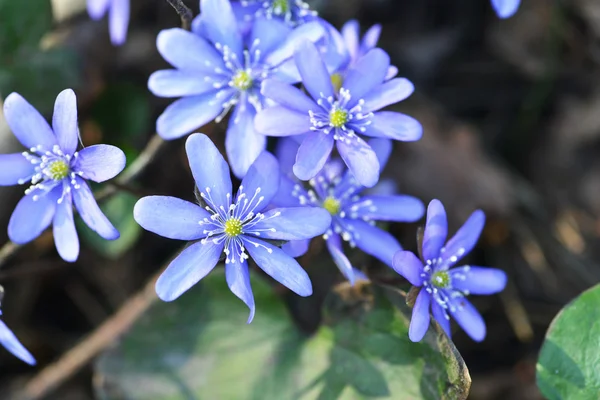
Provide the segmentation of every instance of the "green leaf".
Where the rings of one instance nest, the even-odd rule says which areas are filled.
[[[466,399],[470,385],[469,374],[458,352],[439,328],[430,330],[422,343],[412,343],[408,338],[408,310],[401,293],[393,289],[373,286],[365,283],[354,288],[343,284],[330,296],[325,308],[325,323],[313,337],[306,337],[297,330],[282,302],[269,285],[252,276],[252,284],[257,306],[256,320],[246,326],[248,310],[229,290],[222,271],[214,271],[198,285],[173,303],[158,303],[140,320],[115,348],[103,354],[96,363],[97,392],[100,399],[170,400],[199,399],[246,400],[413,399]]]
[[[78,218],[78,230],[86,244],[93,248],[99,253],[108,258],[115,259],[119,257],[134,245],[142,231],[140,226],[136,223],[133,217],[133,209],[137,199],[134,195],[124,192],[116,194],[104,203],[100,207],[104,213],[120,233],[120,238],[116,240],[105,240],[96,233],[91,230]]]
[[[19,48],[26,47],[37,47],[41,38],[52,27],[52,12],[50,0],[29,0],[25,1],[5,0],[0,0],[0,54],[2,57],[16,53]]]
[[[555,318],[550,326],[540,353],[537,365],[537,385],[548,400],[569,399],[598,399],[600,392],[600,284],[583,293],[564,308]]]

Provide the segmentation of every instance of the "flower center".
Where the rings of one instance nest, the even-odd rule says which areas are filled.
[[[335,92],[339,92],[339,91],[343,84],[343,78],[341,74],[339,73],[335,73],[331,75],[331,82],[333,86]]]
[[[232,237],[236,237],[243,233],[242,232],[243,225],[240,219],[236,218],[231,218],[224,222],[224,231],[227,236]]]
[[[333,197],[329,196],[323,201],[322,206],[325,210],[326,210],[333,216],[338,214],[340,210],[340,201]]]
[[[340,128],[344,126],[348,121],[348,113],[345,109],[335,108],[330,111],[329,118],[331,126],[335,127],[336,128]]]
[[[65,178],[69,175],[69,166],[64,160],[58,160],[51,163],[47,168],[46,172],[49,177],[55,181],[59,181]]]
[[[433,274],[431,278],[431,283],[435,286],[439,288],[447,288],[450,284],[450,278],[449,274],[445,271],[438,271]]]
[[[290,10],[289,1],[287,0],[274,0],[272,5],[273,13],[276,15],[283,15],[287,14]]]
[[[232,77],[232,85],[239,90],[245,91],[251,88],[253,84],[253,80],[249,73],[245,70],[240,70]]]

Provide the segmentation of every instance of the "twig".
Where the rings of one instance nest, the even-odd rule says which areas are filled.
[[[159,272],[149,280],[141,290],[126,301],[116,313],[74,347],[68,351],[58,360],[42,369],[39,373],[26,383],[23,389],[12,396],[12,400],[35,400],[43,398],[76,373],[102,351],[113,343],[131,327],[157,299],[154,287]]]
[[[181,21],[182,28],[189,31],[191,27],[191,23],[193,19],[193,14],[190,8],[185,5],[182,0],[166,0],[175,10],[180,17]]]
[[[101,201],[113,195],[117,192],[119,187],[125,187],[141,173],[149,164],[154,158],[165,142],[156,133],[148,143],[136,159],[132,162],[130,166],[124,170],[114,182],[114,184],[104,188],[95,194],[96,201]],[[0,268],[5,264],[8,259],[16,253],[16,251],[23,246],[9,241],[0,248]]]

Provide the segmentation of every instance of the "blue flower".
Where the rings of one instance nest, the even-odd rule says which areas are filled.
[[[324,33],[323,29],[317,22],[305,24],[294,30],[279,20],[262,18],[255,21],[252,31],[246,38],[242,36],[230,4],[228,0],[201,0],[201,15],[195,19],[192,33],[178,28],[163,30],[157,37],[158,52],[177,69],[156,71],[149,79],[148,87],[154,94],[164,97],[183,97],[170,105],[157,120],[157,131],[164,139],[176,139],[213,120],[219,121],[234,107],[233,114],[228,125],[225,145],[234,175],[243,177],[251,164],[265,148],[266,138],[254,131],[253,122],[256,111],[265,107],[265,100],[260,91],[261,82],[269,77],[292,83],[300,80],[292,58],[294,48],[300,40],[318,40]]]
[[[308,190],[294,178],[291,172],[292,166],[289,160],[293,160],[299,146],[293,139],[285,139],[280,142],[277,153],[282,169],[280,188],[272,203],[277,206],[310,206],[322,207],[332,215],[331,225],[324,235],[328,249],[334,261],[342,273],[353,284],[356,272],[342,250],[342,240],[348,242],[351,247],[357,247],[391,267],[394,254],[403,249],[391,234],[375,226],[375,221],[413,222],[420,219],[424,212],[423,203],[415,197],[402,195],[387,195],[363,193],[364,187],[358,184],[352,175],[339,160],[330,160],[316,177],[310,180]],[[376,154],[382,167],[386,164],[391,151],[391,141],[384,139],[372,139],[369,144]],[[283,248],[291,255],[298,257],[308,249],[309,240],[288,242]]]
[[[447,220],[444,207],[439,200],[433,200],[429,203],[421,251],[423,262],[410,251],[399,251],[393,258],[393,268],[416,287],[421,288],[415,302],[409,329],[409,338],[415,342],[421,341],[427,331],[430,321],[430,307],[435,319],[449,337],[451,335],[449,319],[451,315],[474,341],[482,341],[486,334],[486,328],[482,317],[465,297],[470,294],[487,295],[502,291],[506,284],[506,275],[502,270],[469,265],[454,267],[457,262],[471,251],[478,240],[485,223],[485,214],[480,210],[475,211],[450,240],[444,245],[447,235]]]
[[[109,29],[111,40],[114,45],[122,45],[126,40],[130,14],[130,0],[87,0],[87,5],[88,13],[92,19],[97,20],[101,19],[108,11],[109,14]]]
[[[285,136],[306,134],[298,151],[293,169],[295,175],[302,180],[310,180],[323,168],[336,142],[338,152],[359,183],[367,187],[375,186],[379,178],[380,166],[375,153],[360,135],[408,141],[418,140],[422,135],[422,125],[412,117],[396,112],[378,111],[379,109],[407,98],[413,92],[414,86],[406,79],[398,78],[384,82],[389,66],[389,57],[382,49],[373,49],[360,59],[346,74],[339,90],[335,90],[329,73],[315,45],[304,41],[297,49],[294,57],[304,86],[310,97],[291,85],[272,79],[264,80],[261,93],[279,104],[259,112],[255,119],[255,127],[259,133],[271,136]]]
[[[4,103],[4,112],[7,123],[16,137],[28,150],[22,153],[0,155],[0,186],[30,183],[25,195],[18,203],[9,221],[8,236],[14,243],[23,244],[36,238],[52,223],[55,243],[59,254],[66,261],[75,261],[79,253],[79,244],[73,218],[73,202],[85,224],[105,239],[113,240],[119,238],[119,233],[101,211],[86,181],[102,182],[112,178],[122,171],[125,165],[125,155],[119,148],[107,145],[94,145],[77,151],[79,136],[77,117],[76,97],[72,90],[68,89],[59,94],[55,103],[52,128],[33,106],[17,93],[9,94]]]
[[[194,134],[187,139],[186,148],[191,169],[205,207],[169,196],[151,196],[140,199],[134,207],[134,218],[143,228],[168,238],[195,241],[173,260],[157,281],[156,290],[159,297],[166,302],[174,300],[205,276],[215,267],[222,253],[225,253],[225,270],[227,282],[232,292],[250,308],[249,323],[254,318],[255,306],[249,278],[247,259],[251,256],[260,268],[280,283],[301,296],[312,295],[312,286],[307,274],[294,259],[267,240],[303,240],[322,234],[331,223],[331,217],[324,209],[307,207],[277,208],[263,212],[279,188],[279,168],[276,158],[269,153],[263,152],[249,169],[236,195],[232,195],[232,185],[227,164],[217,149],[206,135]]]
[[[7,326],[4,322],[0,320],[0,343],[4,348],[23,361],[31,365],[37,364],[35,359],[29,352],[20,342],[13,333]],[[2,286],[0,286],[0,303],[4,295],[4,290]],[[0,316],[2,315],[2,311],[0,309]]]
[[[518,9],[520,4],[521,0],[491,0],[492,5],[495,11],[500,18],[508,18],[514,15]]]
[[[257,18],[264,17],[270,19],[278,19],[286,23],[291,26],[294,26],[314,20],[317,15],[316,11],[310,9],[309,5],[305,2],[301,0],[239,0],[232,3],[237,15],[245,21],[251,21]]]

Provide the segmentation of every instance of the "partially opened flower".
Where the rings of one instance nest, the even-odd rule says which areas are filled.
[[[430,323],[430,308],[435,319],[450,337],[450,315],[454,318],[466,333],[475,341],[482,341],[486,334],[486,328],[482,317],[466,298],[468,294],[488,295],[502,291],[506,284],[506,275],[502,270],[468,265],[455,267],[456,263],[472,250],[478,240],[485,223],[485,214],[480,210],[475,211],[451,239],[446,242],[447,230],[447,220],[444,207],[439,200],[431,200],[427,210],[427,218],[421,247],[422,261],[410,251],[401,251],[394,256],[393,268],[413,285],[420,289],[414,305],[409,331],[409,338],[415,342],[420,341],[426,333]]]
[[[4,106],[5,119],[16,137],[28,150],[21,153],[0,155],[0,186],[30,183],[24,197],[20,200],[11,216],[8,227],[9,238],[15,243],[24,244],[36,238],[52,223],[55,243],[59,254],[66,261],[75,261],[79,253],[79,242],[73,218],[73,202],[85,224],[105,239],[113,240],[119,238],[119,233],[101,211],[86,180],[102,182],[112,178],[122,171],[125,165],[125,155],[119,148],[108,145],[96,145],[77,150],[79,138],[76,98],[73,90],[67,89],[59,94],[55,103],[52,128],[33,106],[17,93],[12,93],[5,99]]]
[[[158,71],[149,78],[148,87],[156,95],[164,97],[182,97],[168,106],[157,121],[157,131],[165,140],[178,138],[213,120],[220,121],[233,107],[233,113],[228,126],[225,146],[234,174],[242,178],[251,164],[265,148],[266,138],[254,130],[253,122],[256,112],[265,106],[265,100],[260,91],[260,83],[268,77],[289,82],[297,82],[299,78],[292,56],[297,43],[302,40],[318,40],[324,33],[323,28],[317,22],[305,24],[293,30],[280,20],[263,18],[256,20],[249,35],[243,36],[234,15],[230,2],[226,0],[201,0],[201,15],[194,21],[192,33],[178,28],[164,30],[158,34],[157,46],[162,56],[176,68]]]
[[[122,45],[126,40],[130,14],[130,0],[87,0],[87,5],[88,13],[93,20],[100,20],[108,11],[109,17],[109,31],[112,43],[115,45]]]
[[[500,18],[508,18],[514,15],[518,9],[520,4],[521,0],[491,0],[492,5],[495,11]]]
[[[151,196],[140,199],[134,207],[134,218],[144,228],[165,237],[174,239],[195,241],[173,260],[157,281],[156,290],[159,297],[168,302],[177,298],[211,271],[224,253],[226,278],[231,291],[250,308],[249,323],[254,318],[255,304],[250,284],[247,260],[250,256],[262,270],[279,282],[301,296],[309,296],[313,290],[308,275],[293,258],[268,240],[303,240],[322,234],[329,226],[332,218],[324,209],[304,207],[277,208],[264,211],[279,188],[279,168],[276,158],[264,151],[251,166],[241,184],[237,194],[233,194],[228,165],[207,135],[193,134],[187,139],[186,148],[191,170],[205,207],[172,197],[164,196]]]
[[[332,215],[331,225],[324,235],[328,249],[334,261],[342,273],[353,284],[355,280],[355,271],[343,250],[342,241],[346,241],[352,247],[357,247],[391,267],[393,256],[402,248],[395,238],[388,232],[375,226],[375,221],[413,222],[419,220],[424,212],[423,203],[415,197],[403,195],[382,195],[363,193],[365,187],[357,183],[353,176],[338,159],[329,161],[316,177],[310,180],[307,188],[293,178],[290,163],[285,161],[293,158],[297,151],[298,145],[293,139],[284,139],[280,144],[277,155],[281,162],[283,171],[279,190],[272,203],[277,206],[298,206],[321,207]],[[369,143],[377,155],[382,167],[386,164],[391,151],[391,141],[384,139],[372,139]],[[307,250],[309,240],[288,242],[283,248],[290,254],[297,257]]]
[[[11,330],[7,326],[4,322],[0,320],[0,344],[7,350],[15,356],[28,364],[32,365],[36,365],[36,360],[24,346],[20,342]],[[0,302],[3,296],[4,291],[2,286],[0,286]],[[0,309],[0,316],[2,315],[2,311]]]
[[[251,20],[257,18],[279,19],[285,22],[291,26],[295,26],[312,20],[317,16],[317,12],[311,9],[307,3],[301,0],[240,0],[233,2],[234,8],[239,8],[238,14],[247,20]]]
[[[372,49],[349,70],[339,90],[335,90],[329,73],[316,46],[309,42],[303,42],[297,49],[294,57],[304,86],[310,97],[291,85],[272,79],[264,80],[261,93],[279,104],[259,112],[255,119],[255,126],[258,132],[270,136],[286,136],[306,134],[298,151],[293,169],[295,175],[302,180],[308,180],[316,176],[325,164],[335,144],[340,155],[358,182],[363,186],[372,187],[378,182],[380,166],[375,153],[361,136],[379,137],[405,141],[418,140],[422,135],[422,125],[413,118],[399,112],[379,111],[383,107],[403,100],[411,94],[414,88],[408,80],[400,78],[385,81],[389,65],[389,56],[382,49]]]

